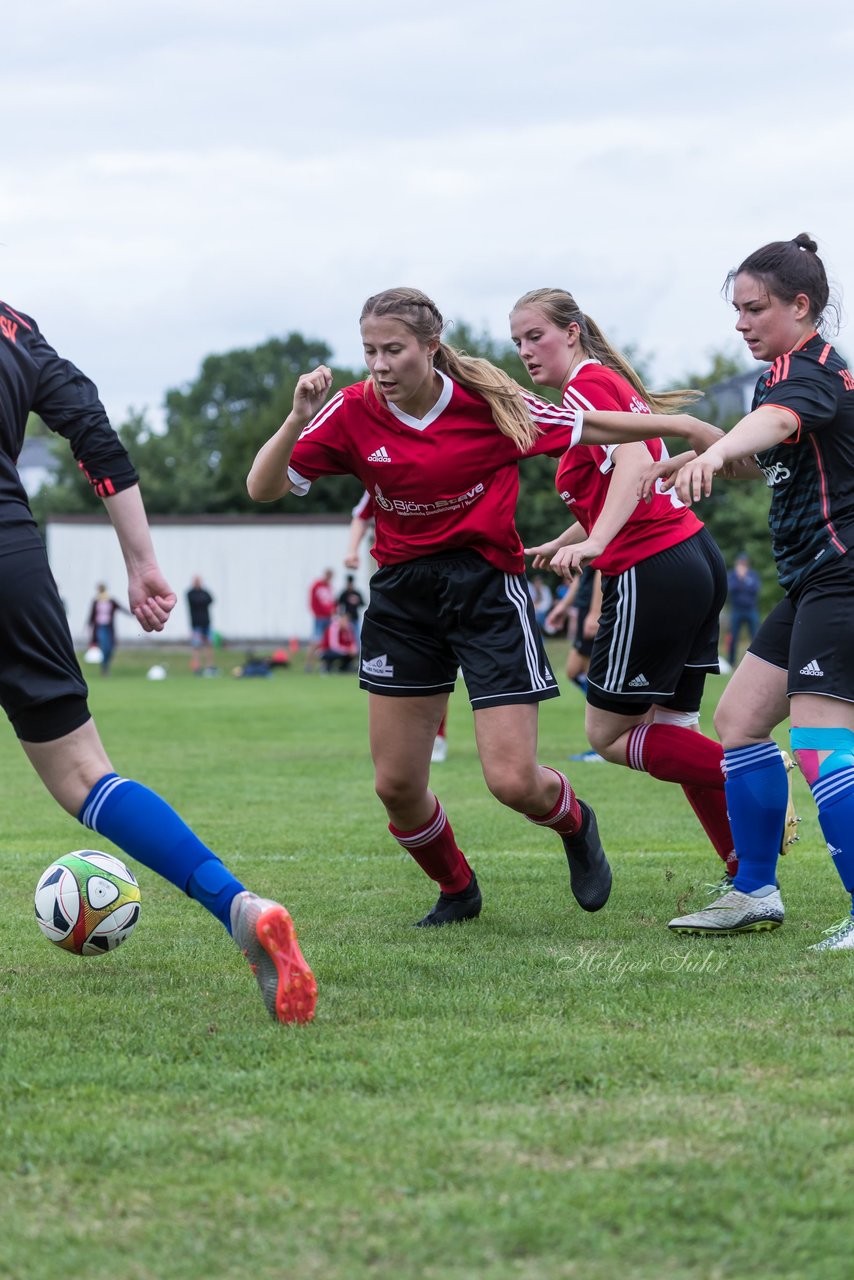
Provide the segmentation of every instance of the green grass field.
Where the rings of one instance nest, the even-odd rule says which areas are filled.
[[[495,804],[482,785],[464,692],[451,699],[449,761],[434,769],[434,783],[484,890],[484,915],[471,925],[429,932],[411,929],[436,894],[390,837],[374,792],[366,738],[366,700],[351,677],[277,673],[271,680],[191,679],[185,654],[170,654],[166,682],[145,681],[150,654],[119,652],[111,679],[92,678],[92,706],[116,769],[161,791],[251,888],[287,903],[321,990],[314,1024],[284,1028],[269,1020],[245,961],[215,919],[142,867],[143,916],[133,938],[111,956],[77,959],[46,943],[32,919],[35,880],[54,856],[99,840],[53,806],[8,730],[0,743],[2,907],[0,1005],[3,1155],[0,1177],[0,1276],[13,1280],[202,1280],[407,1280],[411,1278],[517,1280],[788,1277],[840,1280],[852,1276],[851,957],[805,950],[847,909],[803,780],[796,778],[803,839],[780,867],[788,920],[778,932],[711,941],[670,936],[665,921],[695,903],[721,872],[678,788],[603,764],[567,764],[567,754],[584,749],[582,698],[573,689],[541,709],[541,760],[567,769],[580,793],[596,807],[616,878],[610,906],[591,917],[574,905],[558,840]],[[710,681],[708,711],[724,681]]]

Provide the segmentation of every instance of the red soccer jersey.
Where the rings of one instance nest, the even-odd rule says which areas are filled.
[[[540,434],[526,455],[521,455],[513,441],[499,432],[485,399],[442,374],[444,386],[437,402],[423,419],[415,419],[378,399],[370,380],[338,391],[303,431],[293,451],[289,470],[292,492],[306,494],[312,481],[325,474],[355,474],[373,497],[376,539],[372,554],[381,566],[454,550],[473,549],[502,572],[519,573],[524,569],[523,550],[513,519],[518,495],[518,462],[522,456],[563,454],[581,433],[580,415],[521,392]]]
[[[590,563],[607,575],[616,575],[643,560],[694,535],[703,524],[672,492],[657,492],[649,504],[640,501],[632,514],[601,556]],[[557,492],[588,534],[599,517],[607,495],[614,463],[613,454],[617,446],[579,445],[567,451],[560,461],[556,478]],[[649,406],[620,374],[592,359],[576,367],[563,392],[564,407],[573,408],[650,413]],[[644,442],[654,461],[669,456],[661,438]]]

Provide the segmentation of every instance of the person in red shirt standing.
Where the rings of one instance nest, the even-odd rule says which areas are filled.
[[[573,895],[584,909],[594,911],[606,905],[612,880],[592,808],[578,798],[563,773],[536,763],[537,703],[560,692],[545,656],[525,578],[523,550],[514,523],[520,458],[536,454],[561,455],[584,434],[602,432],[576,412],[540,402],[487,362],[463,356],[442,341],[444,322],[434,302],[417,290],[398,287],[368,298],[361,313],[361,334],[369,378],[330,395],[333,374],[325,365],[299,377],[290,415],[257,455],[246,482],[255,501],[274,501],[288,492],[304,493],[325,474],[355,474],[374,498],[377,570],[371,580],[369,605],[363,621],[360,684],[370,695],[370,737],[377,791],[386,808],[391,833],[439,886],[439,899],[417,926],[439,926],[478,916],[482,897],[473,871],[459,848],[443,808],[428,785],[431,751],[459,666],[463,673],[474,713],[477,745],[488,788],[502,803],[557,833],[566,849]],[[640,419],[613,427],[615,439],[644,437]],[[704,435],[705,425],[684,417],[676,434]]]
[[[312,640],[306,655],[305,670],[310,671],[313,667],[313,660],[319,655],[325,635],[335,612],[336,602],[332,587],[333,569],[325,569],[323,576],[312,582],[309,592],[309,606],[313,620],[313,631]]]
[[[639,480],[651,463],[668,456],[661,438],[615,446],[583,445],[570,449],[560,461],[555,486],[576,522],[553,541],[532,549],[534,567],[550,567],[569,580],[588,565],[601,571],[603,606],[588,670],[586,729],[591,748],[604,759],[679,783],[731,878],[737,869],[724,792],[721,744],[699,733],[699,712],[706,674],[718,672],[719,617],[727,592],[725,564],[715,541],[690,509],[672,495],[655,491],[648,503],[638,499]],[[527,293],[515,304],[510,317],[512,338],[534,384],[561,389],[564,407],[632,412],[640,416],[664,412],[691,400],[691,392],[649,393],[632,367],[608,342],[596,324],[564,289],[548,288]]]

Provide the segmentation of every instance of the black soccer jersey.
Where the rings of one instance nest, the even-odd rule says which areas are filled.
[[[125,489],[138,482],[136,473],[125,450],[109,422],[95,385],[70,362],[60,357],[44,338],[33,319],[0,302],[0,555],[22,545],[32,545],[39,537],[15,464],[23,445],[28,413],[36,412],[50,429],[68,439],[77,462],[100,497],[105,497]]]
[[[816,332],[797,348],[779,358],[759,377],[751,409],[773,404],[789,410],[795,419],[794,433],[782,443],[755,456],[772,494],[769,516],[773,551],[781,584],[788,593],[801,584],[813,570],[846,553],[854,543],[854,378],[837,351]]]

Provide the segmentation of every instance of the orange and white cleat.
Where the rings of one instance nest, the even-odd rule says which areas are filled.
[[[781,855],[786,854],[790,846],[799,841],[798,825],[801,821],[795,810],[792,791],[792,773],[797,767],[795,762],[786,750],[781,750],[781,755],[787,772],[788,794],[788,799],[780,850]]]
[[[259,985],[264,1002],[271,1016],[282,1023],[307,1023],[314,1017],[317,994],[317,984],[310,968],[301,953],[292,919],[286,908],[276,902],[245,891],[236,896],[231,906],[231,923],[234,940],[246,957]]]

